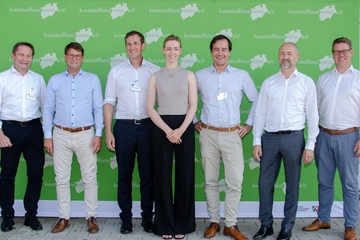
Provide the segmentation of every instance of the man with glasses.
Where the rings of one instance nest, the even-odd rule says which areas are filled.
[[[137,31],[129,31],[125,37],[125,46],[129,59],[111,69],[108,75],[105,94],[104,107],[104,114],[106,138],[106,143],[108,150],[116,152],[116,158],[118,166],[118,204],[121,210],[120,217],[122,224],[120,230],[121,234],[128,234],[132,232],[132,183],[135,160],[137,156],[140,183],[142,226],[145,232],[153,233],[153,200],[154,196],[153,169],[153,162],[151,146],[152,144],[152,138],[153,124],[146,112],[146,101],[148,82],[151,74],[159,70],[159,67],[147,61],[143,58],[142,53],[146,46],[143,34]],[[116,121],[113,128],[114,135],[112,132],[112,127],[113,113],[116,104]]]
[[[319,203],[318,218],[311,224],[302,229],[306,231],[316,231],[320,229],[326,229],[330,228],[331,216],[330,217],[334,196],[334,178],[337,167],[342,185],[343,197],[343,208],[345,232],[344,239],[349,240],[357,239],[355,229],[359,210],[358,187],[358,168],[360,152],[359,128],[360,124],[360,71],[354,68],[351,63],[351,59],[353,55],[352,43],[349,38],[342,37],[334,40],[332,46],[332,54],[335,64],[335,69],[320,76],[316,85],[320,120],[319,123],[320,132],[317,138],[317,144],[315,150],[315,159],[318,172],[318,193]]]
[[[84,194],[86,209],[86,216],[88,231],[90,233],[97,233],[99,229],[96,219],[98,203],[97,162],[97,154],[101,147],[101,139],[103,127],[103,122],[102,91],[99,79],[97,75],[83,71],[81,67],[84,57],[84,49],[78,42],[71,42],[65,48],[65,58],[67,70],[51,77],[48,83],[44,107],[43,120],[43,126],[45,138],[44,145],[48,153],[53,156],[56,185],[57,199],[59,207],[59,221],[52,229],[52,233],[62,232],[66,228],[70,226],[70,177],[73,155],[74,151],[80,166],[82,181],[84,185]]]
[[[0,74],[0,137],[1,159],[1,170],[0,199],[2,220],[1,227],[1,231],[6,232],[12,230],[15,223],[13,219],[15,212],[13,208],[14,200],[15,178],[21,155],[22,153],[25,160],[27,169],[27,179],[26,190],[23,201],[25,210],[25,221],[24,225],[29,226],[33,230],[43,230],[42,225],[36,217],[42,184],[43,170],[44,162],[43,137],[42,128],[40,120],[44,99],[46,87],[43,77],[29,69],[31,65],[35,51],[33,45],[27,42],[18,42],[13,47],[11,56],[13,61],[13,66]]]

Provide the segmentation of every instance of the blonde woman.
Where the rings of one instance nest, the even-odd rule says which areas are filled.
[[[155,123],[153,138],[155,197],[155,212],[154,233],[162,236],[163,239],[183,239],[187,233],[195,232],[195,208],[194,185],[194,156],[195,146],[194,127],[192,121],[197,109],[197,94],[195,73],[181,68],[178,64],[178,60],[182,51],[180,38],[171,34],[164,41],[163,47],[162,51],[166,58],[166,66],[151,76],[149,80],[147,102],[147,112],[151,119]],[[174,192],[172,180],[173,156],[175,156],[175,175]]]

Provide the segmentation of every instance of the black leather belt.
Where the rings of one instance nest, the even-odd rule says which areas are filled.
[[[136,125],[140,125],[144,123],[150,122],[151,120],[150,118],[147,118],[143,119],[117,119],[117,121],[121,121],[129,123],[132,123]]]
[[[281,134],[279,135],[284,134],[289,134],[294,132],[298,132],[300,130],[294,130],[296,131],[290,130],[285,130],[283,131],[273,132],[269,132],[267,133],[274,134]]]
[[[33,124],[38,123],[40,122],[40,118],[35,118],[37,119],[34,119],[27,121],[24,122],[12,120],[2,120],[3,123],[5,123],[13,125],[17,125],[23,127],[25,127]]]

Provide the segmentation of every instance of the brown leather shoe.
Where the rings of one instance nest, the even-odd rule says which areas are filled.
[[[234,226],[228,227],[224,226],[223,234],[226,236],[230,236],[231,237],[235,240],[248,240],[248,238],[239,231],[237,226],[236,225]]]
[[[91,218],[87,219],[87,225],[89,234],[90,233],[96,233],[100,230],[99,229],[96,218],[94,217],[89,217]]]
[[[209,226],[207,228],[204,233],[204,237],[207,238],[211,238],[215,236],[217,232],[220,232],[220,225],[218,223],[212,222],[211,222]]]
[[[355,229],[351,227],[345,227],[345,231],[344,240],[357,240],[356,233]]]
[[[329,229],[330,227],[330,223],[326,223],[322,222],[317,219],[310,224],[310,225],[303,227],[303,230],[306,231],[316,231],[320,229]]]
[[[70,225],[70,220],[67,220],[63,218],[60,218],[57,224],[52,228],[51,232],[54,233],[58,233],[64,231],[64,229],[69,227]]]

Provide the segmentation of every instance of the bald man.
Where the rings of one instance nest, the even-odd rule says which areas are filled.
[[[274,233],[272,211],[273,205],[274,185],[278,175],[282,160],[284,160],[286,188],[286,193],[284,209],[284,218],[281,225],[281,229],[277,239],[282,240],[291,239],[291,231],[294,225],[297,210],[299,190],[299,185],[302,159],[306,165],[311,162],[314,156],[314,148],[316,137],[319,134],[318,123],[319,118],[317,108],[316,88],[313,80],[309,77],[299,72],[295,66],[300,57],[297,46],[288,42],[280,46],[278,56],[280,71],[266,79],[262,85],[256,107],[253,130],[254,139],[253,146],[253,155],[256,160],[260,162],[259,187],[259,195],[260,199],[259,212],[259,217],[261,221],[261,227],[258,232],[254,235],[254,239],[263,239]],[[308,135],[306,144],[303,131],[307,121]]]

